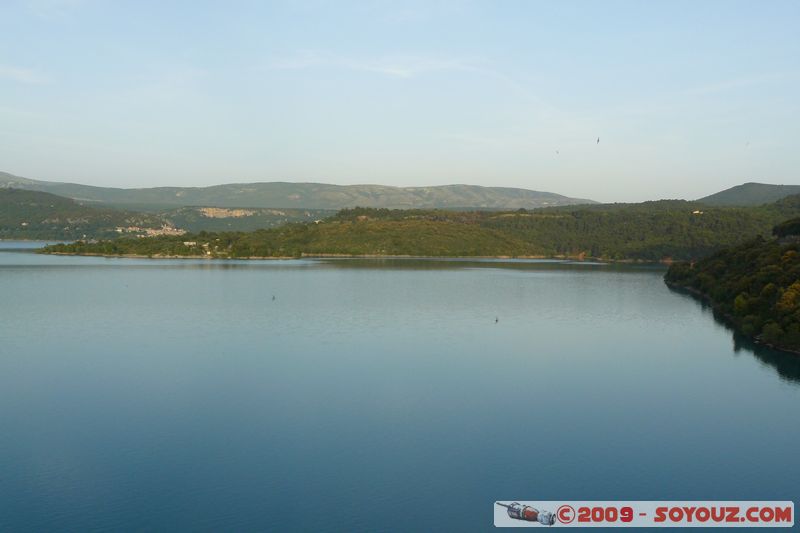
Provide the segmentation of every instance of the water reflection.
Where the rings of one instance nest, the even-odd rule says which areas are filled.
[[[502,269],[520,271],[594,271],[615,272],[638,271],[663,271],[665,266],[656,264],[615,264],[585,261],[535,259],[451,258],[312,258],[290,259],[214,259],[192,258],[125,258],[90,256],[32,254],[35,248],[41,247],[42,243],[0,243],[0,252],[22,252],[28,254],[23,267],[54,269],[92,268],[182,270],[227,270],[294,269],[301,267],[366,270],[403,270],[438,271],[472,269]],[[20,268],[19,261],[0,254],[0,268]]]
[[[778,351],[753,342],[753,341],[733,331],[734,349],[737,353],[744,350],[752,353],[761,361],[765,364],[774,367],[782,379],[796,384],[800,384],[800,355]],[[730,330],[730,326],[723,322],[726,328]]]
[[[704,311],[710,312],[715,322],[732,334],[734,353],[748,352],[752,354],[762,363],[775,369],[779,376],[785,381],[795,384],[800,384],[800,355],[776,350],[755,342],[751,339],[739,333],[721,313],[716,310],[706,301],[678,288],[669,287],[671,291],[700,305]]]
[[[795,460],[800,431],[795,414],[800,395],[788,358],[759,349],[756,357],[734,356],[729,334],[694,303],[673,296],[662,283],[663,267],[510,260],[425,260],[403,259],[235,261],[120,259],[0,253],[0,416],[0,531],[125,529],[362,531],[375,522],[374,510],[398,503],[412,512],[395,513],[385,527],[400,531],[484,531],[491,527],[491,506],[504,495],[534,500],[543,489],[555,499],[790,499],[797,491],[800,463]],[[463,512],[442,514],[441,494],[459,503]],[[303,512],[312,501],[315,513]]]
[[[653,264],[618,264],[587,261],[580,261],[549,259],[523,259],[473,258],[322,258],[316,260],[321,263],[334,268],[357,269],[436,270],[451,270],[488,268],[493,269],[499,268],[513,270],[562,271],[566,270],[577,271],[595,271],[618,272],[636,270],[664,270],[663,265]]]

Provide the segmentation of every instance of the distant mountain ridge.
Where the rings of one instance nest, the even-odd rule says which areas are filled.
[[[339,209],[359,206],[364,207],[405,209],[442,208],[520,209],[597,203],[591,200],[572,198],[554,193],[515,188],[456,185],[421,187],[397,187],[378,185],[336,185],[316,183],[265,182],[241,184],[227,184],[204,187],[162,187],[131,189],[100,187],[77,184],[34,180],[0,172],[0,189],[9,187],[47,192],[81,201],[137,208],[162,208],[194,206],[261,208]]]
[[[749,182],[716,193],[697,200],[698,201],[709,205],[726,206],[752,206],[761,205],[774,202],[794,194],[800,194],[800,185],[780,185]]]
[[[131,228],[140,228],[131,231],[138,234],[144,233],[149,229],[157,229],[166,224],[164,218],[154,214],[133,212],[119,209],[86,206],[74,200],[43,192],[4,187],[0,191],[0,239],[28,238],[39,239],[73,239],[87,237],[116,237],[119,233],[117,228],[124,232]]]

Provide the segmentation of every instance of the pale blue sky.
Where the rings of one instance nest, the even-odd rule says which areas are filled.
[[[67,0],[6,0],[0,3],[0,169],[27,177],[112,186],[201,185],[251,181],[315,181],[345,184],[431,185],[454,183],[522,187],[606,201],[699,197],[742,182],[800,183],[800,1],[461,2],[428,0],[417,2],[362,1],[243,2]]]

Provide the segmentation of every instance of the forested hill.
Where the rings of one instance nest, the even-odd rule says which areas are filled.
[[[255,208],[251,209],[235,209],[208,207],[186,207],[156,212],[138,212],[127,210],[105,208],[92,204],[88,205],[71,199],[43,192],[8,188],[0,188],[0,239],[88,239],[105,238],[122,234],[144,235],[164,232],[170,228],[176,232],[199,231],[245,231],[278,226],[291,222],[313,221],[332,216],[336,211],[324,210],[274,209]]]
[[[800,235],[800,219],[794,219],[775,228],[776,238],[768,239],[760,237],[743,244],[723,250],[695,263],[677,263],[671,266],[664,279],[670,286],[685,289],[708,300],[741,333],[756,340],[781,349],[800,352]]]
[[[317,183],[264,182],[252,183],[234,183],[202,187],[162,187],[126,189],[34,180],[0,172],[0,186],[48,192],[82,201],[136,209],[160,210],[185,206],[204,206],[234,208],[323,209],[335,210],[357,206],[401,208],[431,208],[510,209],[595,203],[590,200],[571,198],[555,193],[516,188],[457,185],[410,187],[397,187],[377,185],[340,185]]]
[[[708,205],[725,206],[757,206],[777,201],[791,195],[800,194],[800,185],[780,185],[756,183],[751,182],[736,186],[719,192],[700,199],[697,201]]]
[[[77,239],[87,237],[110,237],[118,235],[117,228],[141,228],[143,233],[146,228],[156,229],[162,226],[163,220],[156,216],[111,209],[104,209],[85,206],[73,200],[44,192],[4,188],[0,188],[0,239]]]
[[[686,201],[671,201],[501,212],[427,210],[349,209],[319,223],[291,224],[278,228],[250,232],[202,233],[181,237],[161,237],[145,239],[122,239],[112,242],[78,243],[48,249],[66,253],[135,254],[139,255],[229,257],[292,257],[314,255],[507,256],[566,257],[652,261],[701,257],[727,246],[738,244],[757,235],[768,235],[775,224],[791,216],[800,216],[800,197],[792,197],[771,205],[755,208],[710,208]]]

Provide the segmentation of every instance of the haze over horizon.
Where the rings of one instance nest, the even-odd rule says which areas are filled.
[[[276,181],[405,186],[463,184],[525,188],[608,202],[700,197],[746,182],[798,184],[800,107],[796,97],[800,78],[800,39],[796,34],[800,11],[798,2],[673,2],[668,4],[548,2],[389,2],[337,3],[320,1],[218,4],[202,2],[165,5],[153,1],[122,5],[100,0],[16,0],[0,6],[0,169],[23,177],[113,187],[202,186],[236,182]]]

